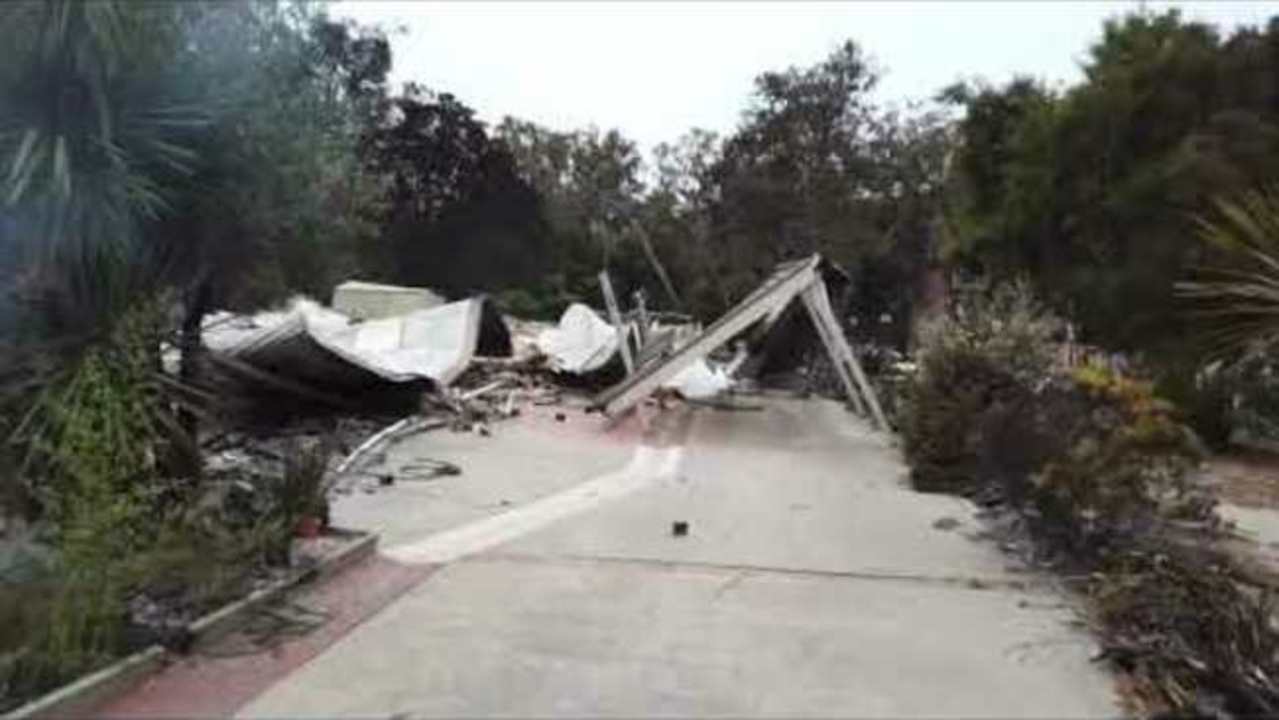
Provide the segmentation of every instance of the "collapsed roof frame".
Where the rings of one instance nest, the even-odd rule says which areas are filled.
[[[889,429],[881,407],[832,310],[826,286],[820,271],[823,261],[821,255],[815,254],[808,258],[780,264],[769,278],[744,299],[709,326],[698,336],[675,350],[665,358],[640,367],[619,383],[601,392],[592,400],[591,407],[611,416],[625,413],[692,364],[762,319],[773,324],[787,306],[798,298],[802,301],[839,376],[850,403],[857,414],[868,417],[879,430]]]

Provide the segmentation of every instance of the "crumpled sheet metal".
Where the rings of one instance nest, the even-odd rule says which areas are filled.
[[[733,379],[723,366],[699,359],[682,370],[670,380],[664,383],[661,387],[678,391],[682,397],[692,400],[707,400],[715,397],[733,387],[734,383]]]
[[[548,358],[549,365],[555,371],[581,375],[599,370],[616,357],[619,345],[617,330],[587,305],[576,303],[568,307],[561,317],[558,325],[542,332],[538,339],[538,346]],[[687,399],[709,399],[732,387],[732,380],[724,370],[702,359],[691,364],[662,386],[677,391]],[[656,360],[640,351],[641,362]],[[664,328],[660,331],[673,335],[675,328]],[[669,349],[671,343],[667,342],[664,346]]]
[[[356,387],[388,383],[429,381],[445,387],[464,371],[481,348],[489,355],[510,355],[510,337],[500,320],[484,322],[485,313],[494,313],[485,297],[476,297],[398,316],[355,323],[342,314],[307,300],[294,300],[286,313],[263,313],[253,318],[258,328],[246,332],[243,328],[209,329],[204,342],[211,349],[274,373],[325,386]]]
[[[568,307],[562,315],[557,326],[543,331],[537,341],[541,351],[547,355],[549,367],[555,371],[576,374],[585,374],[602,369],[617,354],[619,347],[617,330],[586,304],[574,303]]]

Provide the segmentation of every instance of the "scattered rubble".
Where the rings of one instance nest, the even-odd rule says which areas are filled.
[[[539,336],[537,342],[541,350],[546,354],[548,367],[554,372],[585,375],[603,370],[611,362],[619,362],[619,349],[621,345],[617,330],[605,321],[590,307],[580,303],[574,303],[564,311],[557,326],[544,330]]]
[[[591,406],[610,415],[624,414],[657,390],[679,380],[688,380],[699,377],[697,370],[684,377],[690,367],[705,360],[710,353],[763,321],[763,331],[766,335],[782,315],[797,302],[802,302],[841,381],[850,404],[860,414],[867,415],[879,429],[886,431],[889,427],[875,394],[833,313],[824,278],[834,272],[833,266],[818,254],[805,259],[783,263],[753,292],[699,334],[635,370],[621,382],[599,393],[593,398]]]
[[[522,404],[547,405],[560,403],[566,390],[604,388],[590,405],[616,416],[655,392],[672,392],[687,400],[713,400],[768,362],[752,362],[752,355],[777,353],[778,334],[791,335],[800,300],[853,407],[886,428],[877,399],[832,313],[823,277],[839,277],[836,269],[816,254],[804,260],[783,264],[753,293],[703,332],[691,319],[648,311],[640,295],[636,310],[623,314],[601,274],[612,323],[584,303],[570,304],[556,325],[502,317],[484,296],[393,314],[405,304],[431,304],[433,295],[425,289],[384,286],[353,281],[340,285],[333,296],[365,320],[297,298],[286,309],[247,316],[214,313],[205,326],[204,341],[220,381],[236,385],[262,407],[350,411],[377,407],[448,419],[451,428],[487,434],[492,420],[516,416]],[[739,340],[733,357],[718,361],[709,355],[753,327],[755,341]]]
[[[385,423],[376,416],[348,416],[325,418],[307,418],[275,428],[251,428],[221,433],[206,439],[202,444],[205,477],[209,479],[252,481],[267,477],[279,477],[283,472],[283,463],[289,444],[298,440],[308,440],[327,443],[334,453],[349,454]]]
[[[610,310],[611,324],[587,304],[570,304],[556,324],[502,317],[484,296],[443,304],[430,291],[350,281],[337,287],[334,303],[351,314],[297,297],[285,309],[246,316],[215,312],[204,325],[204,342],[214,371],[211,382],[246,399],[248,427],[272,427],[271,432],[249,429],[206,439],[207,476],[253,485],[282,473],[287,443],[301,437],[325,444],[331,458],[329,489],[340,494],[360,488],[368,493],[403,480],[424,480],[461,473],[462,468],[428,458],[391,474],[373,475],[366,470],[385,458],[385,447],[408,435],[442,429],[488,436],[494,423],[519,415],[523,406],[561,406],[571,395],[603,388],[589,404],[616,416],[650,395],[676,396],[690,402],[728,409],[751,409],[719,400],[778,357],[779,336],[793,341],[797,319],[810,325],[809,337],[822,343],[831,372],[853,405],[883,424],[878,403],[831,313],[823,277],[839,278],[836,270],[817,255],[782,265],[758,290],[704,331],[687,317],[649,311],[639,297],[635,311]],[[731,355],[714,353],[738,337]],[[556,422],[567,422],[566,412],[554,411]]]

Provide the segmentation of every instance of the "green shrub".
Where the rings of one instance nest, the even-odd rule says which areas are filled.
[[[944,317],[921,328],[917,351],[918,370],[906,393],[901,423],[905,452],[912,465],[912,477],[917,490],[966,493],[981,486],[977,474],[982,464],[982,419],[990,409],[1017,404],[1023,396],[1049,375],[1056,353],[1053,337],[1061,323],[1037,304],[1025,285],[1013,284],[967,295]]]
[[[1020,313],[1021,322],[1010,322],[991,311],[951,316],[925,336],[904,434],[917,487],[967,493],[995,491],[1028,531],[1038,553],[1074,572],[1087,596],[1089,616],[1098,629],[1105,659],[1122,672],[1139,711],[1208,717],[1274,716],[1279,708],[1279,638],[1268,593],[1243,587],[1242,575],[1208,536],[1186,534],[1185,527],[1167,521],[1185,518],[1188,507],[1202,521],[1211,505],[1195,499],[1188,475],[1203,457],[1202,445],[1175,406],[1157,396],[1153,385],[1092,366],[1054,373],[1050,357],[1049,322],[1035,323],[1033,313]],[[1230,413],[1238,420],[1245,392],[1210,388],[1205,381],[1234,380],[1229,373],[1196,379],[1195,392],[1230,396]],[[998,337],[995,328],[1014,331],[1012,337]],[[1265,408],[1264,397],[1249,406]]]
[[[155,308],[131,312],[105,337],[96,342],[27,401],[23,419],[7,439],[21,461],[20,473],[37,505],[53,557],[39,577],[10,581],[0,589],[7,598],[23,598],[22,607],[0,602],[0,623],[16,622],[18,630],[0,635],[0,672],[5,685],[4,700],[11,704],[93,670],[132,648],[127,626],[130,599],[139,593],[175,585],[196,601],[242,588],[247,574],[257,567],[264,534],[253,527],[233,528],[198,508],[193,483],[167,478],[159,464],[175,433],[171,409],[156,382]],[[257,523],[279,536],[275,522]]]
[[[1241,387],[1236,373],[1218,366],[1202,370],[1192,365],[1188,367],[1185,363],[1163,368],[1157,375],[1155,388],[1159,395],[1166,398],[1182,410],[1186,421],[1207,446],[1215,450],[1223,450],[1228,446],[1234,425],[1233,398]]]
[[[1039,308],[1024,287],[1008,286],[988,294],[966,298],[950,315],[921,333],[919,369],[911,387],[902,436],[916,489],[964,494],[995,493],[1009,505],[1027,512],[1030,527],[1052,550],[1073,555],[1098,547],[1104,539],[1150,522],[1159,504],[1184,493],[1186,476],[1202,456],[1194,435],[1181,423],[1172,405],[1156,397],[1152,386],[1091,366],[1066,373],[1055,370],[1057,320]]]
[[[172,413],[158,387],[156,368],[159,340],[154,334],[156,308],[147,305],[124,317],[110,335],[87,350],[61,375],[52,377],[27,408],[24,419],[9,439],[10,445],[22,448],[22,472],[43,514],[61,535],[86,521],[85,512],[107,515],[104,527],[123,522],[116,535],[144,531],[148,510],[147,503],[160,497],[163,484],[159,464],[173,436]]]
[[[154,539],[156,500],[159,483],[156,460],[164,437],[154,420],[163,411],[152,385],[152,356],[146,330],[151,319],[145,310],[126,317],[112,335],[85,352],[61,380],[45,387],[35,400],[20,431],[12,440],[24,447],[22,471],[49,527],[56,558],[47,581],[43,622],[30,624],[21,645],[22,657],[11,670],[13,687],[30,693],[63,681],[106,663],[121,650],[126,596],[135,574],[129,563]]]
[[[1032,495],[1042,529],[1056,545],[1076,554],[1090,552],[1113,540],[1116,535],[1130,536],[1154,523],[1160,507],[1174,503],[1188,492],[1187,476],[1203,457],[1203,450],[1192,432],[1178,420],[1174,406],[1154,395],[1152,384],[1126,378],[1100,367],[1086,366],[1072,371],[1066,391],[1075,395],[1072,417],[1055,416],[1052,426],[1043,426],[1040,432],[1051,433],[1065,441],[1062,450],[1049,457],[1040,471],[1031,475]]]
[[[922,375],[911,388],[903,427],[904,449],[912,465],[912,478],[918,490],[964,493],[976,487],[981,445],[981,419],[988,409],[1012,399],[1019,387],[1013,376],[988,358],[970,350],[953,350],[927,359],[921,364]]]
[[[976,477],[1001,500],[1012,508],[1034,508],[1036,487],[1029,480],[1050,461],[1065,455],[1078,426],[1087,416],[1082,396],[1068,380],[1053,376],[1034,387],[1018,384],[1003,402],[987,406],[974,421],[974,440],[978,462]]]
[[[292,536],[303,517],[313,516],[327,521],[328,512],[326,475],[329,453],[326,443],[294,441],[285,451],[283,475],[269,488],[272,503],[267,515],[277,519],[280,527],[280,534],[270,546],[273,563],[287,563],[288,551]]]
[[[1062,322],[1037,301],[1028,285],[1018,282],[988,288],[980,287],[962,292],[947,315],[920,327],[916,354],[925,359],[932,355],[963,351],[978,353],[1022,382],[1032,384],[1046,376],[1054,364],[1057,353],[1055,338],[1062,330]]]

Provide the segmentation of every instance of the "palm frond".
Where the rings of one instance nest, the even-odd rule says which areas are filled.
[[[1196,218],[1199,239],[1222,255],[1223,261],[1219,266],[1199,268],[1195,279],[1176,284],[1176,295],[1190,305],[1189,315],[1201,325],[1199,334],[1211,356],[1218,358],[1248,350],[1269,347],[1279,342],[1279,189],[1249,192],[1237,198],[1217,200],[1214,215]]]
[[[168,179],[192,174],[199,161],[193,148],[198,132],[210,124],[210,112],[186,90],[192,83],[178,76],[182,68],[157,63],[154,47],[178,47],[182,40],[184,10],[175,4],[127,3],[116,0],[42,0],[0,3],[0,26],[13,41],[10,59],[0,71],[0,201],[6,214],[17,220],[16,245],[21,257],[66,294],[65,302],[81,308],[65,317],[83,316],[82,329],[112,319],[129,302],[122,289],[133,285],[134,265],[141,263],[141,228],[171,210]]]

